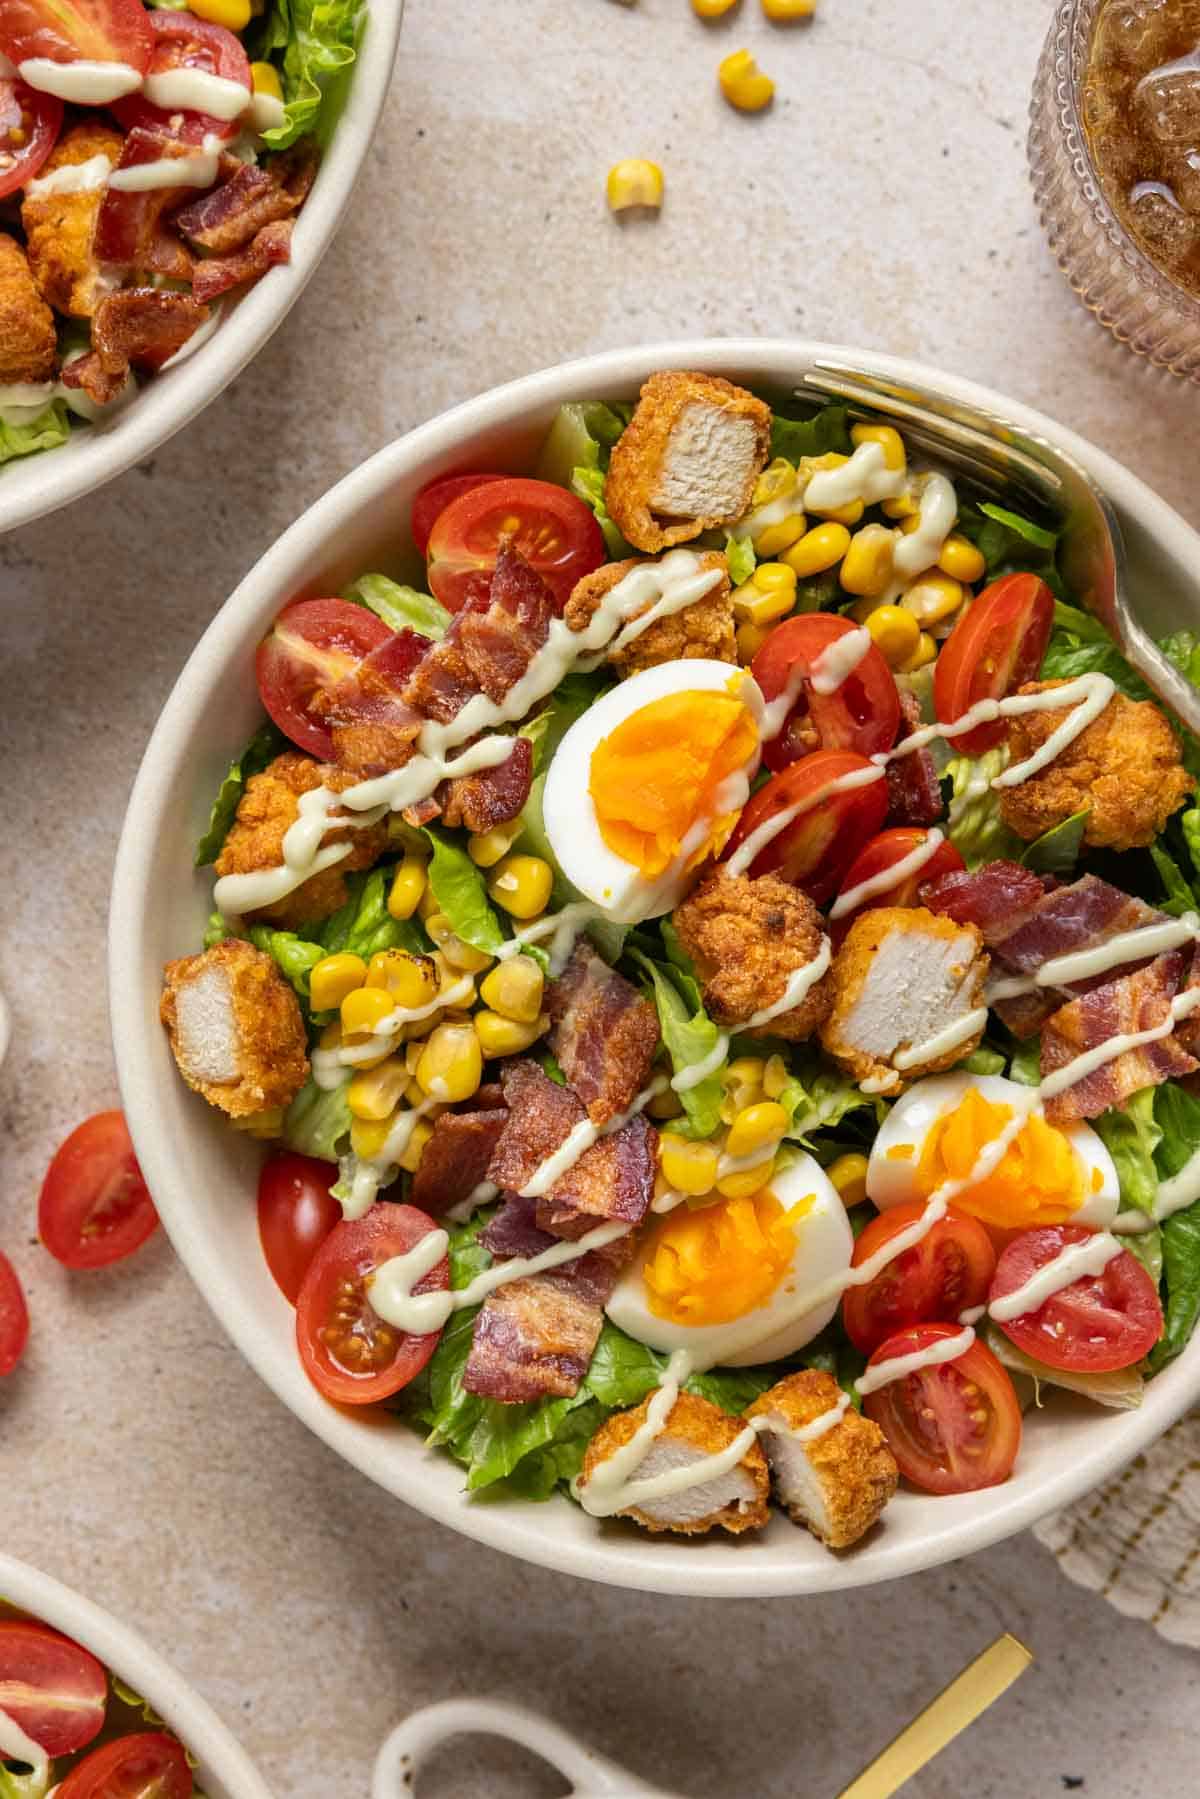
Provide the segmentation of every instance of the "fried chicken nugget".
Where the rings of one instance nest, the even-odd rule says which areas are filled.
[[[774,875],[728,877],[714,873],[701,882],[675,911],[673,923],[702,983],[705,1009],[722,1029],[744,1029],[752,1015],[778,1003],[784,996],[792,974],[813,962],[821,952],[824,933],[822,917],[807,895]],[[775,1016],[759,1027],[757,1033],[798,1041],[809,1038],[827,1016],[833,1003],[832,977],[827,973],[814,983],[796,1006]]]
[[[1150,701],[1134,701],[1117,692],[1097,718],[1043,769],[1014,786],[999,789],[1001,814],[1007,826],[1028,842],[1085,808],[1089,809],[1082,842],[1091,847],[1121,850],[1147,846],[1161,833],[1169,816],[1194,792],[1195,782],[1182,766],[1179,741],[1163,713]],[[1066,710],[1027,712],[1008,719],[1008,742],[1013,765],[1034,754],[1068,715]],[[1023,695],[1049,691],[1065,682],[1051,681],[1029,683],[1019,689]]]
[[[702,552],[699,559],[703,570],[720,569],[722,579],[697,601],[675,613],[657,619],[608,660],[623,678],[668,661],[692,658],[709,658],[738,664],[728,568],[723,553]],[[571,630],[583,631],[606,595],[634,569],[644,565],[643,559],[629,559],[601,567],[575,584],[563,616]]]
[[[621,1510],[617,1515],[631,1518],[650,1531],[694,1535],[718,1528],[734,1534],[762,1527],[768,1520],[769,1475],[764,1454],[756,1441],[729,1472],[677,1493]],[[632,1479],[637,1482],[701,1460],[728,1448],[745,1428],[742,1422],[702,1397],[680,1392],[664,1426]],[[609,1417],[588,1443],[580,1478],[583,1488],[612,1454],[630,1440],[647,1415],[653,1394],[637,1407]]]
[[[0,232],[0,384],[35,384],[49,381],[53,376],[57,353],[57,343],[54,314],[40,294],[24,250],[13,236]]]
[[[755,483],[770,453],[771,409],[752,394],[717,376],[676,371],[653,374],[644,385],[631,421],[613,449],[605,486],[606,505],[617,526],[634,547],[650,553],[694,538],[703,531],[734,522],[749,509]]]
[[[185,1083],[234,1119],[287,1106],[305,1083],[309,1069],[304,1021],[295,995],[272,958],[244,940],[230,938],[201,953],[167,963],[159,1011]]]
[[[83,191],[25,195],[20,213],[27,241],[29,262],[43,298],[58,311],[71,317],[90,318],[107,290],[102,282],[100,265],[93,255],[92,240],[104,189],[102,183]],[[121,133],[111,128],[91,121],[74,126],[62,138],[39,173],[41,179],[64,167],[80,165],[102,156],[115,168],[120,158],[123,141]]]
[[[879,1426],[850,1407],[836,1423],[813,1440],[801,1441],[795,1433],[837,1407],[843,1391],[828,1372],[804,1369],[784,1378],[746,1408],[746,1419],[767,1419],[771,1425],[759,1435],[770,1468],[775,1497],[796,1524],[805,1526],[830,1549],[843,1549],[858,1541],[877,1521],[898,1487],[898,1467]]]

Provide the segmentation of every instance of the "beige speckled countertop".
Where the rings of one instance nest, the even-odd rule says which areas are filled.
[[[112,852],[136,761],[171,682],[202,626],[254,559],[333,480],[385,440],[485,386],[574,353],[677,333],[804,332],[918,356],[1037,404],[1118,456],[1200,524],[1197,396],[1125,356],[1075,305],[1046,253],[1026,190],[1022,128],[1047,0],[823,1],[813,27],[774,33],[750,0],[730,27],[703,28],[683,0],[412,0],[387,122],[339,238],[300,304],[252,369],[188,431],[99,495],[0,542],[0,750],[4,775],[1,982],[15,1007],[14,1051],[0,1079],[0,1235],[28,1287],[34,1332],[25,1368],[0,1391],[0,1540],[141,1627],[226,1714],[283,1799],[359,1799],[383,1731],[413,1704],[477,1689],[540,1705],[655,1781],[698,1795],[828,1796],[1001,1627],[1034,1648],[1039,1666],[994,1713],[912,1785],[922,1799],[1049,1799],[1069,1786],[1106,1799],[1193,1794],[1194,1661],[1067,1584],[1030,1537],[886,1589],[774,1604],[679,1602],[573,1584],[457,1539],[374,1490],[304,1431],[241,1362],[161,1239],[124,1268],[71,1278],[34,1245],[33,1204],[48,1154],[77,1119],[115,1101],[105,1008],[104,937]],[[469,1746],[428,1785],[429,1799],[548,1794],[555,1788],[526,1761]],[[667,170],[668,205],[657,222],[619,229],[602,208],[605,169],[624,154],[652,154]],[[744,40],[779,82],[772,115],[738,117],[715,96],[714,63]]]

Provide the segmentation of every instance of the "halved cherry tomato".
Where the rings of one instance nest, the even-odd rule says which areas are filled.
[[[873,766],[868,759],[848,750],[820,750],[776,774],[754,794],[745,808],[725,852],[726,859],[768,820],[797,809],[796,814],[756,855],[748,871],[753,877],[772,872],[804,890],[819,905],[835,893],[860,844],[879,829],[887,810],[887,787],[882,775],[854,786],[837,787],[847,776],[867,774]]]
[[[1054,1294],[1036,1310],[997,1324],[1024,1353],[1052,1367],[1082,1372],[1104,1372],[1126,1368],[1141,1360],[1162,1336],[1163,1315],[1157,1289],[1149,1273],[1128,1250],[1123,1250],[1097,1275],[1086,1275]],[[1022,1232],[1002,1251],[988,1297],[992,1302],[1015,1292],[1068,1245],[1085,1241],[1093,1234],[1078,1226],[1058,1225]]]
[[[156,75],[185,66],[241,84],[250,95],[252,83],[248,58],[238,38],[228,29],[184,11],[154,11],[149,16],[155,42],[147,74]],[[199,145],[207,134],[227,140],[238,133],[239,119],[222,119],[196,111],[158,108],[138,93],[113,102],[110,109],[127,130],[139,127],[161,136]]]
[[[26,1619],[0,1619],[0,1709],[52,1758],[78,1751],[94,1739],[104,1724],[108,1697],[108,1679],[103,1665],[88,1651],[46,1624]]]
[[[838,898],[869,881],[880,880],[893,868],[926,844],[930,832],[920,827],[893,827],[879,833],[861,850],[844,874]],[[909,907],[918,905],[918,890],[922,883],[965,868],[962,857],[949,840],[944,840],[918,870],[900,878],[895,885],[883,886],[848,911],[839,914],[837,922],[843,930],[862,912],[878,906]]]
[[[21,1358],[29,1335],[29,1317],[23,1291],[15,1271],[7,1256],[0,1252],[0,1377],[12,1373]]]
[[[451,502],[483,485],[510,478],[497,473],[464,473],[436,477],[420,489],[413,500],[411,512],[411,533],[415,546],[422,556],[426,555],[429,541],[434,524]]]
[[[600,566],[606,558],[605,541],[593,513],[579,498],[554,484],[527,478],[510,478],[473,487],[446,506],[434,522],[428,544],[430,586],[437,599],[452,612],[486,597],[501,540],[508,538],[517,552],[536,569],[555,595],[559,611],[563,609],[576,582]]]
[[[123,1112],[115,1110],[94,1115],[75,1129],[55,1153],[44,1179],[39,1199],[38,1230],[43,1245],[60,1262],[73,1269],[95,1269],[130,1256],[156,1229],[159,1219],[137,1162]]]
[[[0,79],[0,197],[5,196],[34,178],[49,156],[57,141],[63,118],[63,102],[56,97],[31,88],[20,79]]]
[[[75,1766],[56,1789],[56,1799],[188,1799],[195,1789],[184,1748],[173,1738],[162,1732],[145,1732],[121,1737],[92,1752],[83,1762]]]
[[[407,1253],[437,1226],[427,1214],[411,1206],[379,1201],[361,1218],[338,1223],[315,1254],[297,1301],[297,1340],[304,1368],[322,1395],[340,1403],[365,1404],[384,1399],[407,1385],[433,1355],[441,1330],[419,1335],[399,1331],[379,1318],[370,1305],[366,1279],[389,1258]],[[420,1293],[449,1287],[449,1264],[445,1258],[413,1290]]]
[[[816,693],[808,676],[817,660],[835,643],[859,629],[848,619],[830,614],[812,613],[786,619],[769,634],[752,661],[752,674],[769,702],[791,685],[797,699],[782,730],[762,746],[766,765],[777,772],[817,748],[850,749],[865,757],[893,747],[900,726],[901,710],[896,682],[880,650],[873,642],[862,658],[831,693]]]
[[[1001,578],[987,586],[962,614],[940,652],[934,668],[934,703],[937,720],[952,724],[983,698],[1000,700],[1037,676],[1053,627],[1054,599],[1046,582],[1032,573],[1016,573]],[[1001,743],[1006,732],[1002,720],[981,725],[951,741],[955,753],[979,754]]]
[[[843,1299],[843,1326],[854,1345],[868,1355],[896,1331],[922,1323],[957,1321],[961,1312],[985,1303],[997,1258],[985,1228],[975,1218],[949,1210],[914,1246],[898,1254],[868,1285],[848,1288]],[[851,1265],[859,1267],[922,1215],[924,1208],[919,1201],[898,1206],[872,1219],[855,1242]]]
[[[263,1167],[258,1184],[258,1217],[260,1238],[268,1267],[279,1288],[294,1306],[316,1251],[343,1216],[341,1204],[330,1195],[338,1171],[330,1163],[288,1152],[272,1156]]]
[[[45,58],[65,64],[81,59],[124,62],[143,74],[149,66],[154,42],[150,16],[139,0],[0,0],[0,49],[15,65],[30,58]]]
[[[325,761],[333,756],[331,730],[312,709],[313,701],[348,676],[363,658],[392,635],[383,621],[364,607],[331,597],[294,602],[281,612],[256,652],[256,674],[261,702],[276,725],[301,748]]]
[[[947,1494],[968,1492],[1003,1482],[1012,1470],[1021,1441],[1021,1412],[1012,1381],[998,1359],[978,1340],[952,1362],[930,1365],[891,1382],[864,1397],[863,1412],[880,1426],[902,1474],[913,1484],[932,1493]],[[922,1324],[889,1337],[874,1351],[868,1366],[919,1352],[938,1341],[958,1334],[958,1325]]]

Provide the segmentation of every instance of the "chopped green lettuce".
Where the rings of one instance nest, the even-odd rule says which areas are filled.
[[[1006,826],[1001,815],[999,795],[990,782],[1007,764],[1007,750],[1003,745],[975,757],[963,755],[952,756],[945,767],[943,778],[950,781],[951,789],[948,811],[947,835],[970,870],[986,862],[999,859],[1016,860],[1022,853],[1025,845]]]
[[[676,1074],[710,1057],[718,1047],[721,1034],[706,1012],[696,979],[674,965],[657,962],[634,948],[629,955],[650,979],[652,996],[658,1012],[661,1035]],[[706,1140],[719,1128],[722,1093],[721,1071],[719,1067],[697,1084],[677,1095],[684,1108],[684,1118],[674,1121],[672,1128],[682,1135]]]
[[[424,834],[432,850],[429,872],[429,884],[441,910],[463,942],[494,956],[505,940],[497,916],[488,899],[484,875],[462,846],[444,832],[433,827],[424,827]]]
[[[312,968],[328,954],[321,943],[305,940],[296,933],[253,923],[248,928],[249,940],[259,949],[272,957],[307,1009],[309,1005],[309,980]]]
[[[1159,839],[1150,845],[1150,856],[1164,888],[1164,897],[1159,903],[1161,909],[1176,916],[1196,910],[1200,901],[1194,888],[1163,841]]]
[[[815,413],[803,419],[791,419],[773,411],[770,450],[770,459],[782,457],[795,464],[804,456],[817,456],[832,452],[850,455],[853,445],[849,431],[848,409],[842,404],[833,403],[823,407]]]
[[[984,1328],[985,1340],[999,1361],[1010,1370],[1027,1375],[1035,1383],[1035,1403],[1041,1404],[1040,1387],[1043,1383],[1080,1394],[1103,1406],[1115,1409],[1134,1409],[1141,1404],[1145,1388],[1145,1382],[1137,1366],[1105,1373],[1074,1372],[1049,1367],[1019,1349],[999,1327],[989,1321]]]
[[[605,500],[605,475],[612,449],[632,414],[632,407],[611,407],[601,402],[581,402],[560,406],[540,453],[536,470],[537,478],[568,488],[592,509],[603,532],[609,557],[619,561],[635,553],[610,517]]]
[[[991,502],[977,504],[966,503],[961,507],[956,529],[974,543],[984,556],[988,578],[994,578],[1010,572],[1027,571],[1039,574],[1056,595],[1061,597],[1064,590],[1056,565],[1057,537],[1055,532],[1025,517]]]
[[[787,1135],[804,1143],[816,1132],[836,1126],[849,1112],[868,1107],[874,1108],[877,1121],[881,1122],[888,1108],[883,1099],[863,1093],[858,1086],[810,1046],[795,1046],[789,1060],[791,1077],[779,1097],[779,1102],[788,1111],[790,1121]]]
[[[990,1075],[1004,1073],[1006,1058],[1002,1052],[989,1046],[985,1043],[966,1057],[960,1065],[964,1071],[978,1075]]]
[[[324,145],[329,139],[343,103],[348,76],[366,20],[367,10],[362,0],[270,0],[250,48],[253,58],[268,58],[282,50],[281,76],[285,107],[284,123],[263,133],[267,148],[279,152],[311,133]]]
[[[218,856],[235,818],[238,805],[250,778],[264,770],[288,745],[286,737],[272,722],[268,721],[261,726],[243,752],[230,766],[221,784],[211,810],[208,827],[197,846],[193,865],[200,867],[213,863]]]
[[[1009,1078],[1024,1085],[1037,1086],[1040,1081],[1040,1037],[1034,1036],[1016,1044],[1012,1052],[1008,1072]]]
[[[1138,701],[1151,697],[1149,689],[1126,661],[1102,624],[1087,612],[1058,600],[1055,605],[1054,626],[1039,675],[1041,680],[1070,680],[1090,672],[1101,672],[1110,677],[1121,692]]]
[[[736,589],[741,586],[751,578],[757,565],[756,553],[749,537],[739,537],[726,533],[726,554],[730,584]]]
[[[49,1762],[41,1772],[31,1769],[19,1775],[13,1768],[7,1767],[0,1760],[0,1799],[45,1799],[50,1789],[51,1767]]]
[[[1152,1213],[1159,1183],[1154,1154],[1164,1134],[1156,1119],[1155,1088],[1147,1087],[1133,1094],[1123,1107],[1110,1109],[1090,1122],[1102,1140],[1117,1167],[1122,1206]]]
[[[580,466],[573,471],[569,483],[570,491],[591,507],[602,532],[609,558],[618,561],[634,556],[636,552],[624,537],[608,512],[605,494],[606,475],[600,468]]]
[[[0,464],[64,444],[70,436],[69,410],[63,399],[55,398],[32,421],[16,424],[0,419]]]
[[[1165,1179],[1179,1173],[1200,1147],[1200,1101],[1189,1091],[1174,1081],[1167,1081],[1155,1089],[1155,1120],[1160,1133],[1155,1153],[1158,1172]]]
[[[441,640],[450,622],[450,613],[431,596],[407,585],[398,583],[381,574],[365,574],[343,591],[343,599],[371,610],[394,632],[407,628],[431,639]]]
[[[378,866],[367,873],[352,873],[345,878],[350,892],[347,901],[318,927],[314,934],[325,954],[348,953],[357,955],[367,962],[377,951],[398,948],[414,953],[427,953],[429,947],[417,921],[393,919],[386,904],[392,869]]]
[[[209,916],[202,940],[202,948],[208,949],[232,936],[240,934],[233,930],[220,912],[215,910]]]
[[[1022,863],[1036,873],[1065,877],[1073,872],[1082,843],[1090,808],[1085,808],[1052,827],[1027,845],[1020,858]]]
[[[349,1152],[351,1119],[347,1096],[352,1073],[348,1071],[341,1085],[331,1089],[323,1089],[310,1077],[292,1101],[284,1116],[282,1139],[287,1148],[316,1158],[334,1162]]]

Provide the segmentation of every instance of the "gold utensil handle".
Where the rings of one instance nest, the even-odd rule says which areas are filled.
[[[945,1688],[840,1795],[837,1799],[889,1799],[917,1772],[982,1713],[1023,1673],[1033,1659],[1031,1651],[1007,1632],[988,1647]]]

